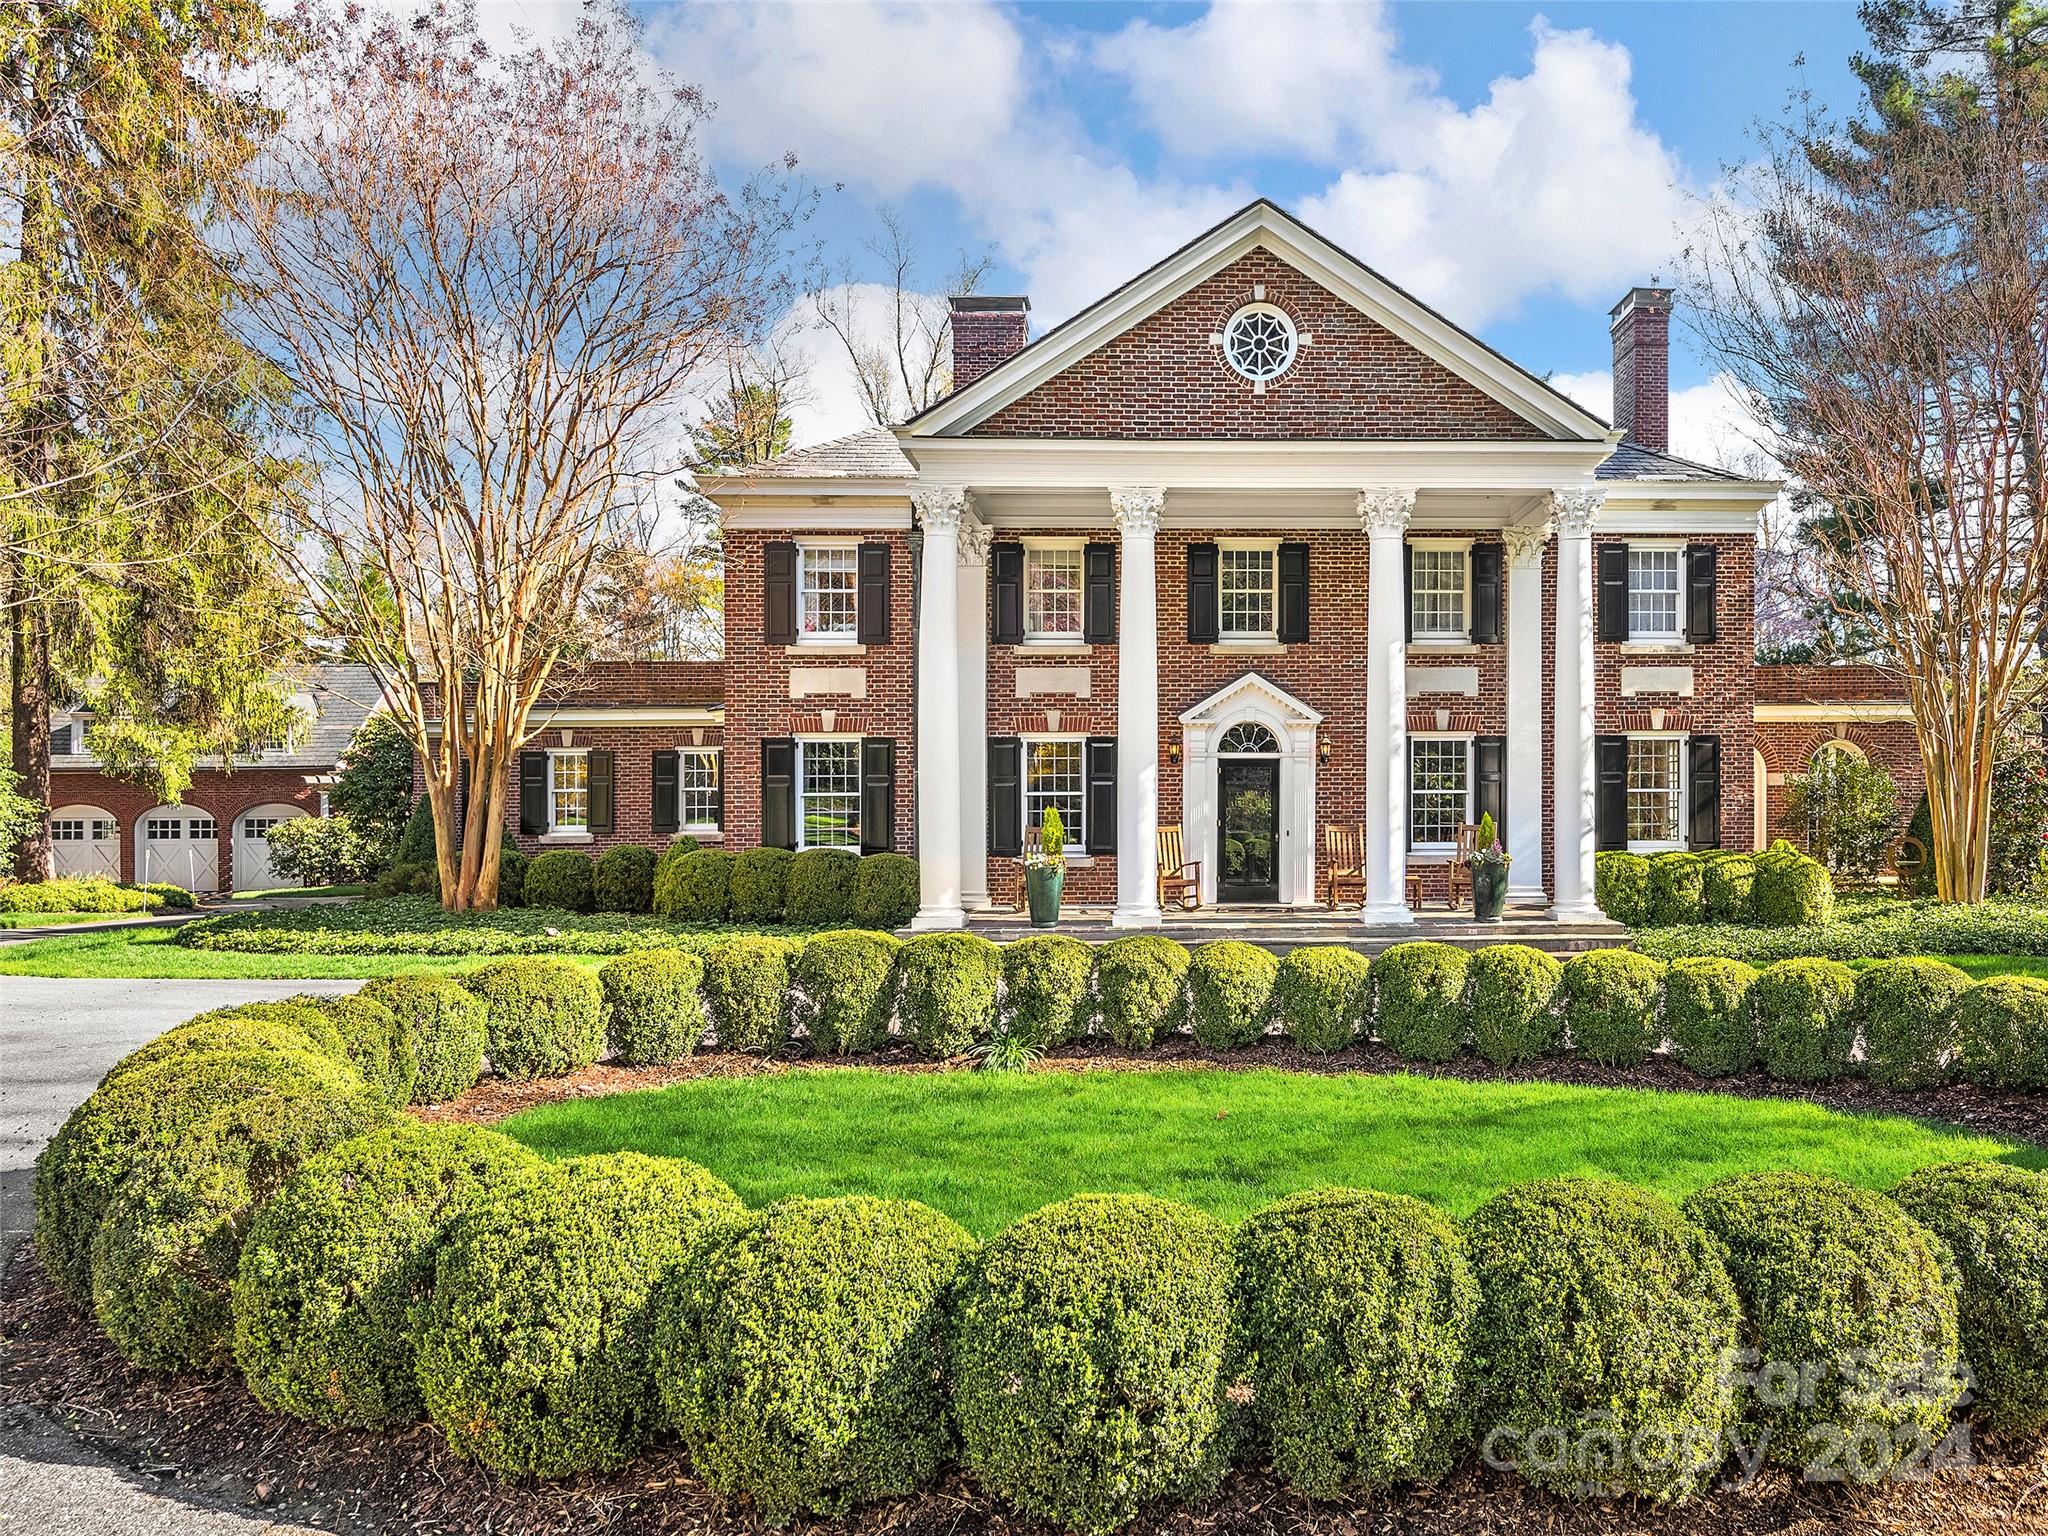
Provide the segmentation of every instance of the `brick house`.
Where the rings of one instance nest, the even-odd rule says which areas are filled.
[[[1754,703],[1756,755],[1752,769],[1762,787],[1752,836],[1758,847],[1779,836],[1803,843],[1806,831],[1787,816],[1786,787],[1789,779],[1805,772],[1826,752],[1846,752],[1882,765],[1898,789],[1897,833],[1903,834],[1926,788],[1913,718],[1901,678],[1884,668],[1866,665],[1768,665],[1755,668]]]

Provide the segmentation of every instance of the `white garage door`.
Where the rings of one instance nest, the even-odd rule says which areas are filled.
[[[119,825],[109,813],[95,806],[75,805],[57,808],[50,816],[54,873],[61,877],[95,877],[118,880],[120,873]]]
[[[185,806],[161,806],[146,814],[137,825],[136,878],[143,883],[170,882],[196,893],[209,893],[218,889],[218,825],[211,815]]]
[[[304,815],[303,810],[288,804],[272,804],[258,807],[244,813],[237,820],[230,865],[234,891],[258,891],[278,888],[283,882],[273,874],[266,832],[280,822]]]

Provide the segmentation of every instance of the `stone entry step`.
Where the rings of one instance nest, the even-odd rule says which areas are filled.
[[[1426,939],[1472,948],[1498,943],[1522,943],[1558,956],[1593,949],[1630,946],[1631,936],[1626,926],[1606,920],[1566,923],[1555,921],[1540,909],[1509,909],[1498,923],[1480,923],[1467,912],[1423,909],[1410,926],[1362,923],[1355,911],[1275,906],[1228,906],[1166,912],[1159,934],[1189,945],[1228,938],[1257,943],[1281,953],[1296,946],[1338,944],[1371,954],[1403,941]],[[1112,926],[1109,907],[1063,908],[1058,929],[1033,929],[1024,913],[1002,908],[969,913],[968,930],[1002,942],[1044,932],[1061,932],[1091,943],[1107,942],[1123,933]]]

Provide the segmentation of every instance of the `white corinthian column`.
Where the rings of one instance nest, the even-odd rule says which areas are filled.
[[[968,499],[962,486],[916,488],[913,499],[922,531],[920,605],[917,617],[917,853],[920,875],[920,906],[911,926],[921,930],[964,928],[962,849],[961,661],[959,651],[959,530]]]
[[[992,530],[969,517],[960,523],[958,605],[961,715],[961,768],[962,904],[969,911],[989,906],[987,843],[987,731],[988,562]]]
[[[1406,900],[1407,788],[1407,704],[1405,680],[1406,615],[1405,534],[1416,497],[1411,489],[1379,488],[1359,492],[1358,512],[1369,539],[1367,722],[1367,811],[1365,859],[1366,898],[1360,919],[1372,923],[1411,923],[1416,919]]]
[[[1561,922],[1599,917],[1595,892],[1595,761],[1592,530],[1604,503],[1604,493],[1585,489],[1555,491],[1550,498],[1558,537],[1555,644],[1553,796],[1554,840],[1552,916]]]
[[[1552,528],[1546,523],[1511,525],[1504,529],[1507,621],[1506,688],[1506,850],[1511,858],[1507,899],[1513,905],[1541,906],[1545,899],[1544,839],[1542,823],[1544,794],[1542,613],[1541,568]]]
[[[1157,833],[1159,817],[1158,628],[1156,580],[1156,537],[1165,493],[1158,487],[1113,487],[1109,493],[1122,544],[1119,561],[1117,732],[1117,898],[1111,921],[1118,928],[1156,928],[1162,923],[1157,894]]]

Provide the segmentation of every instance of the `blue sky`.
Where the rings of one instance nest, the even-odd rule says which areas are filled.
[[[861,243],[884,204],[901,211],[938,285],[957,248],[989,249],[996,263],[986,290],[1030,293],[1035,330],[1055,323],[1256,194],[1274,198],[1531,369],[1555,375],[1605,413],[1606,310],[1630,283],[1675,275],[1681,228],[1726,162],[1749,153],[1745,130],[1802,85],[1841,107],[1855,98],[1847,60],[1862,38],[1851,3],[1397,4],[1112,5],[818,0],[808,3],[642,5],[654,56],[719,102],[709,141],[720,166],[737,174],[787,148],[827,194],[813,229],[831,257],[878,277]],[[1711,370],[1681,337],[1673,359],[1680,446],[1706,453],[1701,434],[1722,420]],[[828,376],[798,426],[806,440],[855,425],[849,401]],[[543,0],[509,0],[508,10],[533,12]]]

